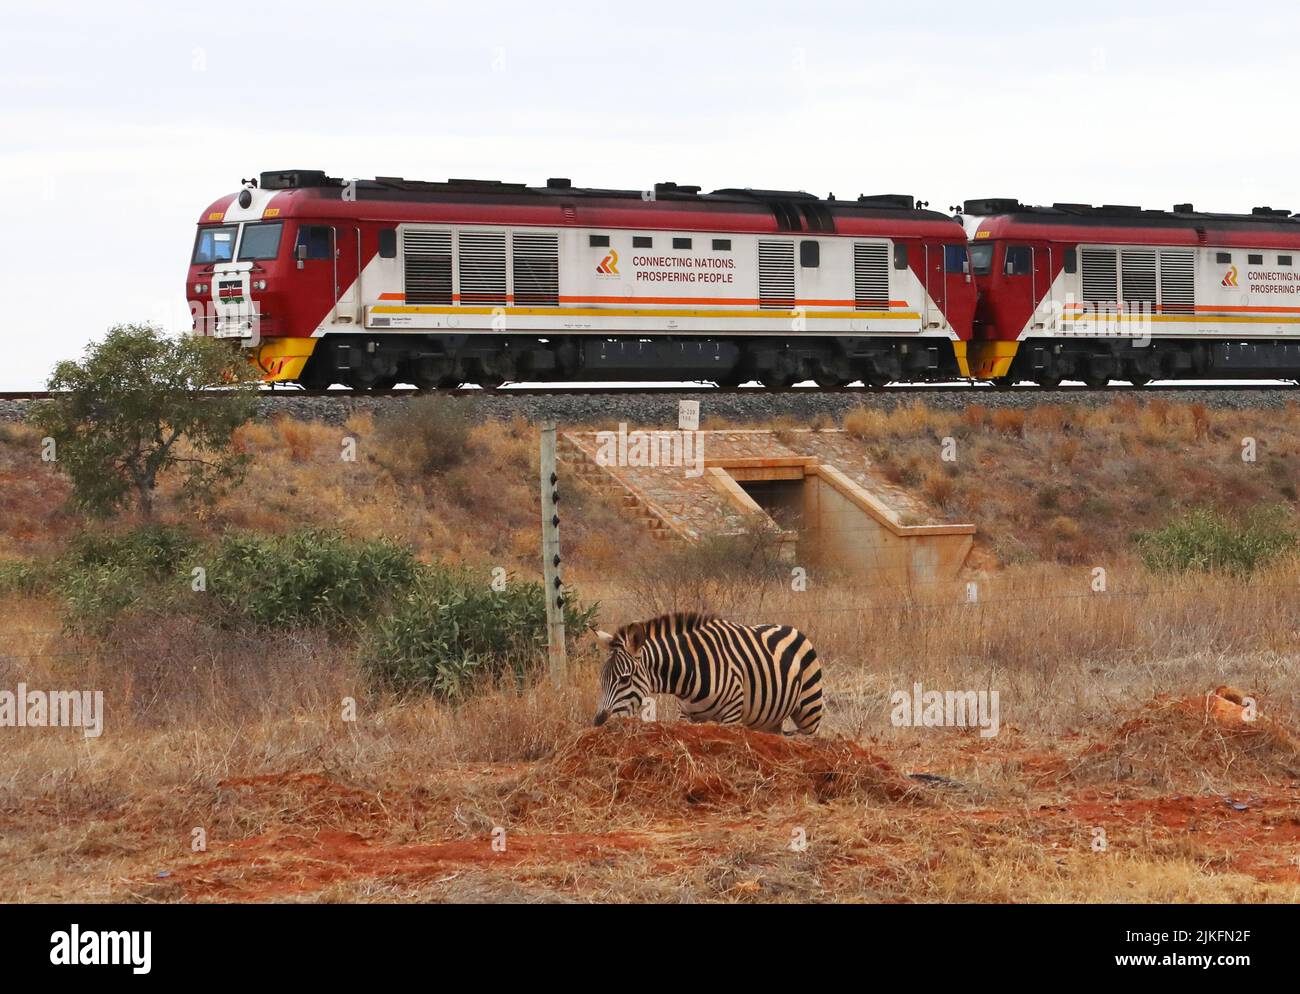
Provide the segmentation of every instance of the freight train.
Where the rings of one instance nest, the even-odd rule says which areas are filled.
[[[946,215],[902,194],[821,199],[804,192],[736,188],[704,193],[697,187],[663,182],[648,190],[580,189],[564,178],[537,187],[493,181],[342,180],[313,169],[264,172],[209,206],[200,217],[186,287],[196,333],[239,341],[268,382],[372,390],[408,383],[423,389],[516,381],[701,380],[728,386],[754,381],[776,390],[809,379],[822,386],[973,380],[1142,384],[1153,378],[1300,377],[1300,218],[1263,207],[1248,215],[1201,214],[1184,204],[1170,212],[1066,204],[1030,208],[1013,200],[977,199]]]

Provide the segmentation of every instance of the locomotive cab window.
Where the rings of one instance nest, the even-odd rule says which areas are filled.
[[[968,272],[969,268],[966,245],[944,245],[944,272],[951,274],[962,274]]]
[[[272,259],[277,257],[283,224],[279,222],[246,224],[239,244],[238,258],[242,260],[257,260]]]
[[[192,259],[194,264],[207,264],[232,261],[237,228],[233,225],[211,228],[203,228],[199,230]]]
[[[987,275],[991,273],[993,260],[994,248],[993,244],[985,241],[972,244],[969,250],[972,270],[975,275]]]
[[[800,242],[800,266],[803,268],[818,268],[820,260],[819,242],[812,240],[804,240]]]
[[[395,258],[397,254],[397,234],[396,229],[390,228],[385,229],[381,229],[378,234],[378,253],[381,258]]]
[[[333,257],[332,242],[332,229],[327,226],[317,225],[303,226],[299,229],[295,250],[295,255],[300,258],[313,259],[329,259]]]
[[[908,250],[906,244],[895,243],[893,257],[893,265],[896,270],[903,270],[908,268]]]
[[[1078,257],[1077,250],[1073,248],[1065,249],[1064,258],[1064,272],[1071,275],[1076,274],[1078,270]]]
[[[1029,246],[1017,245],[1007,246],[1004,270],[1007,275],[1026,275],[1030,273],[1032,265],[1032,254]]]

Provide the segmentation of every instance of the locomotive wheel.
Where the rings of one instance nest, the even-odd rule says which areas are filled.
[[[333,385],[333,379],[332,374],[328,371],[313,371],[306,375],[300,377],[299,382],[306,389],[327,389]]]
[[[1080,379],[1090,388],[1096,389],[1107,386],[1117,372],[1114,357],[1107,355],[1093,355],[1088,358],[1080,372]]]
[[[1152,377],[1144,374],[1137,374],[1136,373],[1128,375],[1128,381],[1135,387],[1142,387],[1151,382]]]
[[[1062,378],[1059,374],[1051,373],[1043,373],[1036,377],[1035,382],[1042,387],[1053,388],[1059,386]]]
[[[345,382],[352,390],[362,392],[375,389],[380,380],[379,374],[371,369],[353,369],[348,375]]]

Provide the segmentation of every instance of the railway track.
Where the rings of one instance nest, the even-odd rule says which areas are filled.
[[[561,386],[509,387],[495,389],[465,388],[436,391],[442,396],[503,396],[538,397],[615,395],[620,396],[687,396],[701,394],[753,396],[784,396],[835,394],[881,395],[885,394],[956,395],[965,393],[998,395],[1013,394],[1067,395],[1072,394],[1115,394],[1202,393],[1213,394],[1296,390],[1297,384],[1277,382],[1233,385],[1185,383],[1150,384],[1139,387],[1123,384],[1095,387],[1076,385],[1044,387],[1033,384],[998,386],[986,384],[901,384],[882,387],[851,386],[830,388],[812,387],[795,387],[780,391],[748,387],[725,388],[702,384],[658,387]],[[260,391],[264,399],[332,398],[343,399],[416,396],[423,392],[412,388],[359,392],[346,389],[267,389]],[[0,401],[43,400],[55,395],[47,391],[0,391]]]

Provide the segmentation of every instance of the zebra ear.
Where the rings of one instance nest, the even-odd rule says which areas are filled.
[[[607,646],[612,643],[614,636],[611,634],[599,629],[593,629],[594,634]]]
[[[640,650],[644,644],[646,637],[646,632],[643,626],[639,623],[628,626],[624,631],[624,644],[628,653],[635,656]]]

